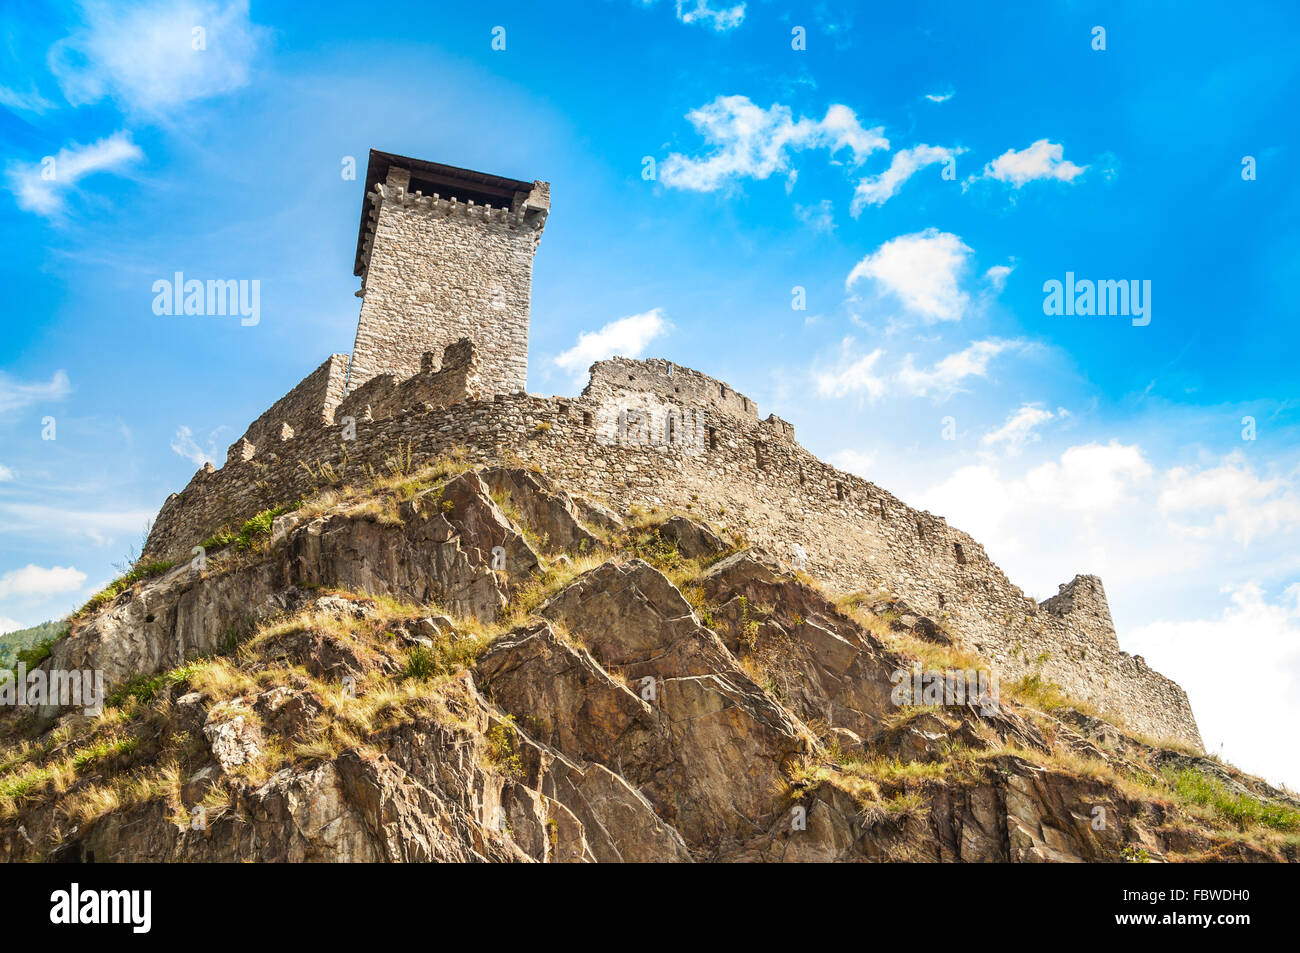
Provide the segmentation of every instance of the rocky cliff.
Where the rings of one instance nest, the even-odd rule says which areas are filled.
[[[215,535],[201,560],[145,565],[78,614],[41,666],[43,671],[102,670],[110,697],[99,715],[48,703],[0,715],[0,857],[6,860],[323,861],[957,861],[1296,860],[1300,821],[1298,800],[1192,749],[1136,734],[1121,718],[1072,699],[1040,672],[1007,678],[937,619],[886,589],[835,595],[770,552],[690,511],[625,509],[576,494],[531,468],[407,458],[380,475],[319,472],[308,494]],[[1047,611],[1075,611],[1062,597]]]

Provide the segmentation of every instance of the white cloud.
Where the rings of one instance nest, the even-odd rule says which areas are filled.
[[[173,440],[170,444],[171,449],[179,455],[194,462],[196,466],[201,467],[208,463],[216,465],[218,452],[213,441],[215,434],[226,428],[219,428],[210,435],[207,448],[200,446],[194,436],[191,428],[185,425],[180,425]]]
[[[21,92],[8,87],[0,86],[0,105],[15,110],[40,114],[55,108],[53,104],[40,95],[34,86],[29,86],[28,92]]]
[[[14,473],[12,469],[4,465],[0,464],[0,482],[12,481],[14,478]]]
[[[974,535],[1013,581],[1041,599],[1056,592],[1056,585],[1079,572],[1094,572],[1132,587],[1136,580],[1184,570],[1187,555],[1169,545],[1149,519],[1155,486],[1155,471],[1138,444],[1078,444],[1017,474],[1005,474],[995,462],[962,466],[942,481],[918,493],[914,505],[944,515],[951,524]]]
[[[873,403],[891,390],[908,396],[929,397],[942,401],[963,390],[962,384],[971,378],[987,376],[990,362],[1004,352],[1027,350],[1032,346],[1024,340],[990,338],[972,342],[960,351],[947,355],[928,368],[917,368],[913,355],[908,354],[893,372],[882,368],[883,349],[876,349],[866,354],[857,354],[854,337],[849,336],[841,342],[839,360],[831,367],[813,365],[812,375],[818,397],[841,398],[858,394]]]
[[[1062,453],[1059,461],[1049,461],[1029,471],[1024,478],[1023,487],[1033,500],[1058,509],[1094,513],[1110,510],[1129,499],[1133,488],[1149,480],[1155,472],[1139,446],[1112,441],[1105,445],[1094,443],[1071,447]]]
[[[634,358],[639,358],[651,341],[667,332],[670,327],[659,307],[644,313],[620,318],[605,325],[597,331],[580,333],[576,345],[555,358],[555,364],[577,377],[581,377],[593,363],[618,355]]]
[[[815,206],[806,206],[796,203],[794,210],[795,216],[801,221],[808,225],[815,231],[828,233],[834,230],[833,208],[832,203],[829,199],[825,199]]]
[[[922,232],[900,236],[888,241],[862,259],[852,270],[846,280],[846,290],[865,279],[871,279],[882,292],[893,294],[906,309],[928,323],[960,320],[969,303],[969,295],[960,288],[960,279],[967,267],[971,249],[956,235],[929,228]]]
[[[859,451],[847,449],[833,454],[828,458],[830,462],[841,469],[867,479],[871,479],[871,469],[875,459],[874,455]]]
[[[1300,529],[1300,497],[1294,482],[1279,476],[1260,478],[1246,461],[1243,454],[1237,450],[1216,466],[1199,471],[1177,466],[1166,473],[1157,504],[1161,513],[1175,518],[1175,525],[1180,532],[1200,538],[1228,534],[1245,546],[1256,536]],[[1200,522],[1185,524],[1176,521],[1183,517],[1200,518]]]
[[[1295,478],[1225,478],[1224,471],[1245,468],[1235,453],[1194,471],[1157,467],[1139,444],[1113,440],[1080,444],[1045,458],[1017,464],[1006,458],[960,467],[931,487],[901,494],[914,505],[945,516],[952,525],[972,534],[1014,583],[1041,600],[1079,572],[1099,573],[1106,586],[1122,646],[1177,682],[1188,692],[1207,748],[1224,745],[1224,756],[1246,768],[1300,787],[1300,747],[1280,745],[1274,727],[1300,723],[1300,584],[1295,584],[1294,524],[1277,521],[1261,528],[1249,552],[1226,544],[1234,530],[1230,507],[1237,492],[1248,510],[1254,501],[1280,498],[1298,489]],[[1166,513],[1156,502],[1167,490],[1166,505],[1195,501],[1197,507]],[[1205,535],[1189,536],[1181,522],[1198,519]],[[1274,580],[1285,595],[1268,597],[1260,580]],[[1227,598],[1214,594],[1224,584]]]
[[[5,634],[27,628],[23,624],[15,620],[5,616],[0,616],[0,634]]]
[[[79,590],[86,579],[86,574],[72,567],[58,567],[45,568],[30,564],[25,567],[7,572],[0,576],[0,599],[40,597]]]
[[[932,164],[949,162],[963,151],[925,145],[918,146],[895,153],[888,169],[879,175],[866,177],[860,180],[856,188],[851,207],[851,214],[856,218],[867,205],[882,205],[897,192],[906,181],[918,171]]]
[[[1026,444],[1038,441],[1041,437],[1034,431],[1037,427],[1055,418],[1055,413],[1035,404],[1024,404],[1018,410],[1008,417],[1003,426],[984,435],[981,442],[986,446],[995,447],[1003,443],[1009,455],[1018,455]]]
[[[1070,182],[1085,171],[1089,166],[1080,166],[1063,159],[1063,145],[1042,138],[1021,151],[1009,150],[984,168],[983,177],[1009,183],[1018,189],[1030,181],[1043,179]]]
[[[961,384],[969,378],[987,376],[989,364],[993,358],[1009,350],[1024,350],[1028,345],[1023,341],[991,338],[973,342],[962,350],[944,357],[928,369],[920,369],[915,366],[912,355],[906,355],[897,375],[897,380],[902,390],[916,396],[929,396],[939,400],[944,400],[961,391]]]
[[[1163,673],[1176,680],[1189,694],[1206,749],[1213,752],[1222,746],[1225,757],[1244,769],[1300,789],[1300,745],[1281,743],[1279,732],[1300,723],[1300,585],[1290,585],[1275,602],[1268,601],[1259,583],[1249,582],[1223,588],[1228,600],[1218,617],[1188,620],[1159,620],[1133,630],[1126,639],[1131,651],[1160,655]],[[1225,653],[1239,661],[1233,678],[1225,664]]]
[[[122,533],[130,533],[134,539],[155,515],[155,510],[76,510],[39,503],[15,502],[0,502],[0,533],[37,535],[44,540],[53,533],[87,538],[101,546]]]
[[[1294,572],[1298,564],[1289,542],[1299,525],[1294,507],[1299,489],[1295,478],[1261,478],[1250,472],[1234,454],[1196,472],[1186,468],[1156,469],[1139,445],[1113,441],[1072,446],[1059,455],[1011,472],[1009,457],[962,467],[938,484],[917,492],[919,505],[942,515],[983,542],[991,555],[1016,583],[1043,595],[1055,594],[1055,585],[1080,571],[1096,572],[1143,593],[1186,584],[1206,571],[1220,578],[1244,565],[1254,575]],[[1234,559],[1226,543],[1251,531],[1252,562],[1245,562],[1242,549]]]
[[[993,288],[994,292],[1000,293],[1004,289],[1007,279],[1014,269],[1014,265],[995,265],[987,269],[985,273],[985,278]]]
[[[26,383],[17,381],[0,372],[0,414],[6,414],[41,401],[59,400],[71,392],[69,380],[65,372],[58,369],[48,383]]]
[[[815,372],[816,389],[819,395],[824,397],[839,398],[851,395],[861,395],[872,401],[882,396],[887,388],[887,380],[876,372],[876,366],[884,352],[879,348],[864,356],[852,358],[853,338],[846,338],[841,346],[848,357],[846,362],[842,362],[839,369]]]
[[[952,98],[954,91],[950,90],[943,93],[933,93],[924,95],[926,99],[934,103],[942,103]]]
[[[136,146],[127,132],[119,131],[86,147],[75,143],[60,149],[56,155],[34,162],[12,161],[6,169],[9,190],[14,193],[19,208],[47,216],[60,212],[65,205],[65,193],[74,188],[80,178],[99,172],[115,172],[143,157],[143,152]]]
[[[679,21],[685,24],[699,23],[719,32],[724,32],[738,26],[743,22],[746,6],[743,2],[729,7],[711,8],[709,0],[676,0],[676,15]]]
[[[712,102],[687,114],[688,119],[714,151],[700,159],[672,152],[660,166],[660,180],[669,187],[706,192],[716,191],[744,178],[765,179],[778,172],[788,172],[791,152],[812,148],[825,148],[833,155],[848,148],[855,166],[876,150],[890,148],[881,128],[864,129],[851,109],[839,103],[831,106],[821,121],[802,117],[795,121],[790,107],[777,104],[765,109],[754,104],[747,96],[720,96]]]
[[[250,22],[248,0],[148,0],[134,3],[83,0],[84,25],[51,47],[46,60],[69,103],[82,106],[109,97],[125,109],[157,114],[183,104],[236,90],[248,83],[252,61],[264,31]]]

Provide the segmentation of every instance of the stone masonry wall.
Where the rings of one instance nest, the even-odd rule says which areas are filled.
[[[658,504],[690,510],[709,520],[740,529],[752,542],[791,560],[797,543],[807,552],[807,570],[843,591],[885,588],[942,622],[961,640],[990,660],[1004,679],[1038,672],[1070,693],[1122,718],[1133,730],[1202,747],[1193,714],[1183,689],[1118,648],[1107,610],[1103,625],[1096,608],[1103,590],[1071,583],[1080,598],[1040,606],[1007,579],[975,540],[928,512],[914,510],[871,482],[825,464],[797,444],[787,423],[678,400],[692,380],[690,393],[728,395],[724,385],[695,372],[667,374],[667,363],[616,360],[595,365],[592,385],[577,400],[507,394],[431,409],[421,406],[357,422],[355,440],[343,441],[337,424],[300,433],[249,459],[232,458],[221,470],[206,466],[160,510],[144,554],[148,559],[188,559],[191,547],[223,525],[235,525],[260,510],[296,499],[314,486],[308,470],[325,461],[352,474],[370,467],[381,473],[387,460],[408,447],[418,462],[462,446],[476,462],[521,460],[536,465],[566,487],[621,508]],[[708,437],[701,448],[665,438],[662,418],[625,439],[603,424],[618,393],[613,381],[654,389],[652,405],[675,406],[682,417],[699,415]]]
[[[1103,641],[1118,651],[1119,645],[1104,589],[1100,578],[1094,575],[1077,575],[1070,583],[1060,585],[1058,594],[1039,603],[1042,609],[1060,618],[1071,620],[1077,625],[1083,626],[1097,639]]]
[[[465,400],[491,396],[482,385],[476,348],[467,338],[446,346],[440,363],[432,351],[423,353],[419,371],[403,381],[391,374],[381,374],[349,393],[335,410],[335,419],[341,421],[347,417],[371,419],[385,417],[409,408],[446,407]]]
[[[363,300],[350,373],[350,391],[382,372],[404,378],[420,370],[420,354],[429,350],[439,354],[457,339],[468,338],[478,346],[483,382],[495,393],[523,392],[526,382],[532,263],[546,217],[546,209],[526,204],[514,209],[482,206],[408,192],[391,178],[402,170],[390,170],[390,183],[380,183],[368,197],[373,207],[374,224],[363,287]]]
[[[241,440],[232,446],[228,452],[229,458],[250,456],[251,449],[280,441],[286,425],[295,432],[333,421],[333,409],[343,398],[349,356],[345,354],[333,354],[315,370],[251,424]]]
[[[757,405],[746,396],[735,391],[725,384],[699,372],[661,359],[637,360],[616,357],[593,364],[590,381],[581,396],[598,401],[608,396],[628,392],[661,395],[689,408],[714,409],[742,419],[758,420]]]

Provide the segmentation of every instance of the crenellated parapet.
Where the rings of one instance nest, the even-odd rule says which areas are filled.
[[[417,373],[423,352],[441,354],[446,346],[464,337],[474,342],[479,351],[481,383],[493,393],[522,392],[526,383],[532,264],[551,206],[547,182],[517,180],[371,150],[353,272],[362,279],[362,306],[349,374],[349,391],[384,373],[403,379]]]
[[[519,203],[514,207],[494,207],[490,202],[477,206],[472,198],[462,202],[454,195],[445,197],[437,193],[425,195],[420,189],[410,193],[405,186],[390,187],[384,183],[378,183],[366,198],[371,208],[367,214],[360,257],[363,270],[368,268],[381,208],[385,203],[441,219],[460,217],[467,221],[531,231],[535,242],[540,240],[549,209],[532,200]],[[546,199],[549,204],[549,188],[547,183],[536,182],[530,195],[539,194],[544,186]]]

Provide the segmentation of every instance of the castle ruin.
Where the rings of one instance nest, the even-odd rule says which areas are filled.
[[[208,464],[162,506],[143,553],[148,560],[188,560],[192,547],[215,531],[301,496],[313,486],[312,467],[382,467],[400,451],[422,460],[460,447],[473,462],[526,461],[575,491],[625,509],[634,504],[686,509],[739,528],[760,547],[792,560],[843,591],[885,589],[931,616],[996,666],[1003,679],[1037,674],[1147,735],[1203,747],[1189,701],[1179,686],[1121,649],[1099,578],[1081,574],[1040,605],[1012,584],[973,538],[927,512],[915,510],[873,483],[824,463],[797,443],[792,425],[773,414],[761,419],[755,403],[723,382],[667,361],[615,358],[593,364],[589,384],[578,398],[541,397],[525,393],[532,259],[549,211],[549,184],[507,179],[372,150],[368,168],[355,267],[363,300],[353,354],[334,354],[250,426],[219,469]]]

